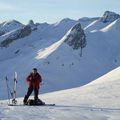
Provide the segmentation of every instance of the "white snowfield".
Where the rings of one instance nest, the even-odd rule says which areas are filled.
[[[106,14],[108,14],[107,22],[103,22],[98,18],[87,18],[81,19],[77,21],[69,19],[68,18],[54,24],[50,24],[44,23],[42,24],[30,22],[34,30],[27,36],[21,39],[17,39],[11,43],[6,47],[0,47],[0,120],[63,120],[120,120],[120,54],[120,18],[114,18],[115,14],[110,12],[110,17],[107,11]],[[25,81],[26,77],[31,71],[33,67],[37,68],[39,73],[42,75],[43,81],[42,85],[40,89],[40,98],[47,103],[55,103],[56,106],[10,106],[7,105],[8,102],[7,97],[7,93],[5,77],[8,76],[8,83],[11,90],[13,89],[13,79],[15,70],[18,74],[17,95],[18,104],[23,102],[23,96],[26,94],[27,86]],[[86,36],[87,45],[83,50],[83,54],[80,58],[80,49],[74,50],[64,42],[64,41],[72,26],[73,26],[78,22],[80,22]],[[12,33],[24,26],[24,25],[18,22],[13,20],[14,21],[4,22],[0,27],[1,31],[0,32],[0,43],[6,39]]]
[[[89,84],[85,85],[85,86],[72,89],[65,90],[51,93],[42,94],[38,97],[40,98],[47,103],[54,103],[57,105],[55,106],[7,106],[7,101],[0,101],[0,120],[17,120],[15,119],[22,120],[120,120],[120,71],[120,67],[116,69],[101,77],[94,81]],[[18,103],[22,103],[23,98],[18,98]]]

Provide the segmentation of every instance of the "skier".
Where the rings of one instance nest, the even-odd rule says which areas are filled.
[[[27,104],[27,101],[33,90],[34,90],[34,100],[37,105],[37,101],[39,100],[38,97],[39,90],[41,82],[42,82],[42,78],[40,74],[37,72],[37,68],[33,68],[31,74],[30,72],[30,76],[29,74],[27,78],[26,79],[26,80],[29,86],[28,89],[27,93],[24,98],[23,103],[26,104]]]

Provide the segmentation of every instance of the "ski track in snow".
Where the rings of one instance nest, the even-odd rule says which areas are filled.
[[[15,119],[22,120],[40,120],[38,119],[47,120],[62,120],[60,119],[67,120],[119,120],[120,116],[120,108],[116,109],[112,108],[105,108],[95,107],[79,106],[65,105],[47,106],[8,106],[3,104],[1,105],[0,106],[0,120],[17,120]]]

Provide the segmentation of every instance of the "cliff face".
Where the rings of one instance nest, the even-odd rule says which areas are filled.
[[[112,22],[117,19],[120,18],[120,15],[115,13],[115,12],[106,11],[100,19],[100,21],[105,23],[108,22]]]
[[[9,44],[18,39],[23,38],[29,35],[29,33],[30,35],[32,31],[30,26],[24,26],[24,27],[9,34],[9,36],[4,39],[0,44],[0,47],[7,47]]]
[[[81,24],[79,23],[75,25],[70,31],[66,37],[64,42],[66,43],[74,49],[76,49],[76,50],[80,48],[84,48],[86,45],[86,37],[84,31],[81,27]]]

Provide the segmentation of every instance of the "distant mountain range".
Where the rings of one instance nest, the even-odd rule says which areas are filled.
[[[120,40],[120,15],[114,12],[106,11],[102,17],[97,17],[91,18],[85,17],[78,20],[73,20],[68,18],[64,19],[59,22],[53,24],[43,23],[35,23],[31,19],[28,24],[25,25],[15,20],[7,21],[0,24],[0,83],[1,81],[0,88],[0,95],[0,99],[5,99],[7,96],[6,92],[6,87],[4,77],[8,76],[10,85],[12,89],[14,71],[17,71],[18,75],[18,79],[17,96],[24,96],[26,89],[25,79],[33,67],[37,67],[39,71],[43,77],[43,85],[41,89],[41,93],[47,92],[70,88],[77,87],[84,85],[99,77],[117,67],[120,65],[120,46],[119,48]]]

